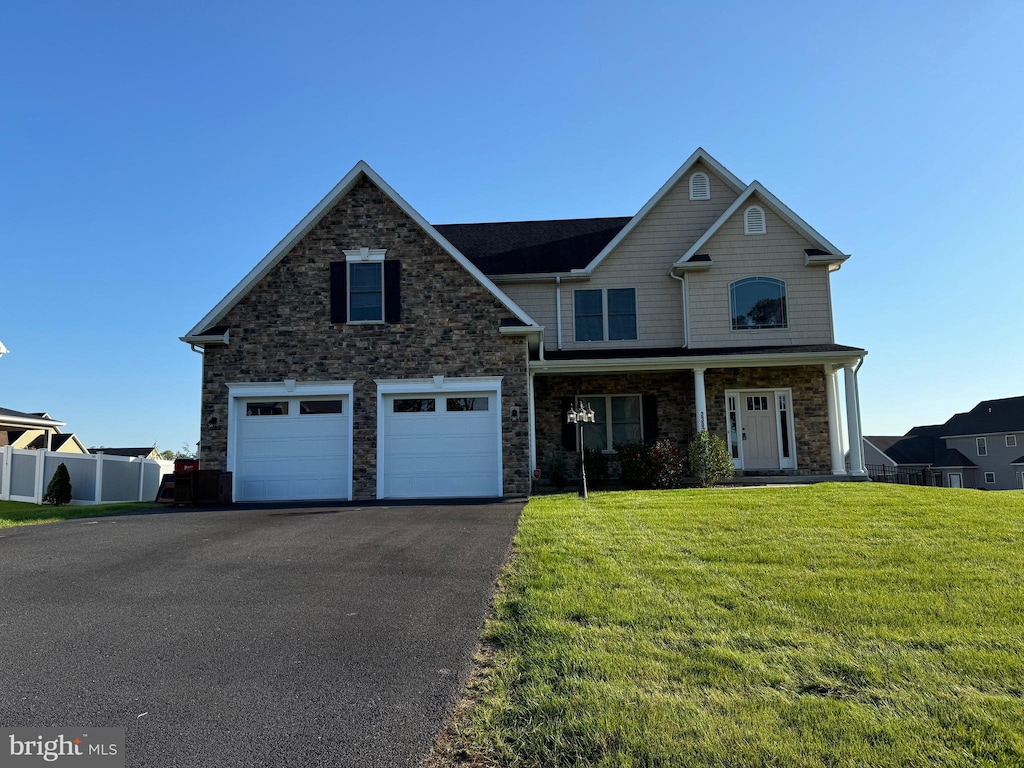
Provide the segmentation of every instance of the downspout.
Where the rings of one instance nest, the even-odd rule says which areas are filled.
[[[202,423],[200,426],[200,440],[197,444],[196,459],[200,468],[202,465]],[[190,347],[192,351],[204,357],[204,366],[205,364],[205,360],[204,349],[202,348],[197,349],[197,344],[190,342]],[[202,407],[202,373],[201,376],[201,392],[200,403]]]
[[[560,351],[562,348],[562,320],[561,303],[560,280],[560,276],[556,275],[555,279],[556,291],[556,306],[557,328],[557,347]]]
[[[687,305],[687,295],[685,275],[680,276],[675,274],[671,269],[668,276],[680,281],[681,287],[682,332],[683,344],[683,348],[688,347],[688,328]]]

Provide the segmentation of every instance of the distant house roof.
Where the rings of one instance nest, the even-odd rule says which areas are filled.
[[[1024,431],[1024,396],[983,401],[966,413],[956,414],[942,426],[942,436],[952,436]]]
[[[1024,465],[1024,455],[1022,455],[1022,456],[1011,462],[1009,463],[1012,465]]]
[[[87,450],[91,454],[103,453],[109,455],[145,458],[150,457],[157,450],[153,447],[127,448],[92,447]]]
[[[631,219],[631,217],[611,217],[586,219],[435,225],[435,229],[485,274],[492,275],[570,272],[574,269],[582,269],[594,259]]]
[[[923,465],[939,467],[972,467],[977,465],[959,451],[946,448],[944,441],[939,438],[943,428],[942,424],[916,427],[902,437],[876,436],[864,438],[881,451],[898,465]]]

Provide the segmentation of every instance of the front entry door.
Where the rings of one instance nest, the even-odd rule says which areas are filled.
[[[779,459],[777,425],[774,394],[769,393],[741,392],[743,456],[743,466],[744,470],[769,469],[780,469]]]

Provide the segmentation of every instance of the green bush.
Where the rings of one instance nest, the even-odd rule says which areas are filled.
[[[558,450],[553,452],[546,457],[544,464],[544,473],[551,484],[558,490],[563,490],[567,484],[567,465],[566,456],[563,451]]]
[[[710,435],[706,429],[701,431],[689,445],[689,461],[690,473],[702,487],[711,487],[725,479],[733,477],[734,468],[728,448],[724,440],[716,435]]]
[[[585,451],[585,465],[587,476],[588,486],[596,489],[606,487],[609,479],[609,465],[608,458],[600,449],[591,449],[587,448]]]
[[[681,454],[676,444],[669,439],[660,439],[651,444],[631,443],[617,447],[618,456],[621,467],[621,482],[627,487],[639,489],[661,489],[680,488],[685,485],[687,463],[686,456]]]
[[[70,503],[72,496],[72,487],[68,470],[62,461],[55,471],[53,476],[48,485],[43,500],[44,503],[51,504],[58,506]]]

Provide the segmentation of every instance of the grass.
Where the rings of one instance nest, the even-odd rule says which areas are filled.
[[[487,766],[939,766],[1024,765],[1024,494],[857,484],[825,484],[811,487],[594,494],[586,501],[568,495],[531,499],[522,517],[512,559],[503,577],[484,639],[495,649],[475,706],[454,727],[449,753]]]
[[[152,509],[155,505],[150,502],[118,503],[83,506],[64,505],[59,507],[11,501],[0,501],[0,529],[16,526],[56,522],[62,520],[114,515]]]

